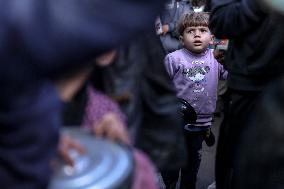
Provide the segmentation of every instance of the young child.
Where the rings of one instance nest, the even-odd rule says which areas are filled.
[[[184,128],[188,153],[188,163],[186,167],[181,169],[181,188],[191,189],[195,189],[197,174],[201,160],[200,150],[202,149],[202,143],[212,124],[213,114],[216,106],[218,79],[226,79],[227,74],[222,65],[218,63],[213,54],[213,51],[208,48],[209,44],[213,42],[213,38],[208,27],[209,15],[203,12],[197,13],[193,12],[184,16],[178,26],[178,30],[183,47],[182,49],[173,52],[167,55],[165,59],[165,65],[170,77],[173,81],[176,88],[178,97],[187,101],[194,109],[197,115],[197,121],[193,124],[186,124]]]

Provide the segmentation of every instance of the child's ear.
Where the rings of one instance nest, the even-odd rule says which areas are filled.
[[[214,45],[215,36],[213,35],[211,35],[210,45]]]
[[[182,34],[181,36],[180,34],[179,39],[182,45],[184,45],[183,38]]]

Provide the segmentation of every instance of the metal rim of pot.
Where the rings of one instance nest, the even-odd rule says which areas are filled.
[[[70,151],[70,156],[74,159],[75,163],[74,167],[67,165],[59,160],[57,164],[54,168],[54,174],[50,183],[49,189],[109,189],[130,188],[134,167],[133,157],[130,149],[124,146],[122,146],[104,139],[96,138],[89,133],[76,128],[65,128],[63,132],[68,134],[80,142],[86,149],[86,154],[82,155],[74,151]]]

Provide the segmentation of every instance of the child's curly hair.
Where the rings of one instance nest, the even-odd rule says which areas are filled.
[[[209,25],[209,13],[203,12],[193,12],[185,14],[179,22],[177,27],[177,31],[179,35],[183,35],[184,30],[188,27],[192,27],[203,26],[208,27]]]
[[[196,7],[205,6],[207,4],[207,0],[191,0],[191,2],[192,6]]]

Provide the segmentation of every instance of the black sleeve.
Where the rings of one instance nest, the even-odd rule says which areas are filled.
[[[255,27],[257,25],[261,22],[265,14],[260,7],[256,0],[212,0],[208,2],[208,6],[211,12],[210,23],[210,28],[211,30],[217,38],[230,38],[228,39],[240,37],[247,33],[247,32],[252,31]]]

